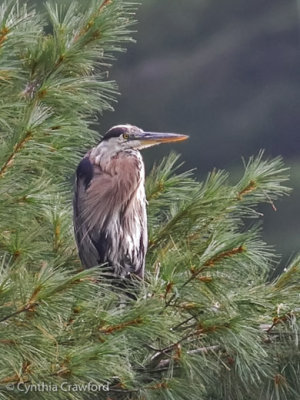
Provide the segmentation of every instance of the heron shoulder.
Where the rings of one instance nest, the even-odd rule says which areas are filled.
[[[93,178],[94,174],[94,169],[93,165],[90,160],[88,156],[85,156],[79,163],[76,171],[77,179],[82,179],[86,188],[88,187],[90,183]]]

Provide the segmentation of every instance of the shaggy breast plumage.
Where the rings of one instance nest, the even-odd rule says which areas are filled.
[[[147,246],[147,232],[144,228],[147,224],[145,195],[144,188],[144,171],[142,159],[138,152],[129,151],[115,154],[112,158],[93,158],[89,155],[82,159],[77,169],[76,195],[74,201],[75,233],[80,257],[84,265],[88,268],[106,262],[112,268],[114,273],[119,276],[127,276],[134,273],[142,278],[144,271],[144,265]]]

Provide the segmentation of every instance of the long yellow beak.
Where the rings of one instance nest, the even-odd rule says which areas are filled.
[[[163,143],[176,142],[180,142],[188,139],[190,137],[189,136],[182,134],[168,133],[148,132],[143,132],[143,133],[139,139],[141,143],[147,145]]]

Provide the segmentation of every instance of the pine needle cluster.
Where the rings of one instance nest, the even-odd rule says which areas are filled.
[[[0,9],[0,193],[0,399],[80,399],[127,400],[158,399],[249,400],[256,399],[297,400],[300,392],[300,366],[298,337],[300,257],[296,257],[275,280],[269,278],[278,261],[273,251],[261,238],[259,204],[266,203],[273,207],[276,200],[290,191],[285,185],[289,175],[280,158],[264,159],[262,152],[245,162],[243,175],[237,184],[231,184],[225,171],[212,171],[204,182],[198,182],[191,172],[178,173],[178,156],[172,154],[154,167],[147,179],[149,242],[145,282],[141,283],[134,300],[115,287],[101,268],[82,271],[75,247],[71,218],[72,176],[83,151],[99,140],[97,132],[91,128],[97,114],[110,109],[117,94],[116,83],[107,80],[107,69],[114,56],[131,38],[135,4],[121,0],[88,0],[84,2],[46,3],[43,13],[15,1],[3,1]]]

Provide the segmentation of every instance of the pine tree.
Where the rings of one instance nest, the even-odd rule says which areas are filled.
[[[178,173],[178,156],[172,154],[155,166],[147,179],[149,230],[149,248],[147,256],[146,278],[134,300],[115,288],[101,269],[81,270],[73,237],[71,210],[72,186],[71,181],[76,165],[84,151],[99,140],[97,132],[92,128],[98,113],[111,109],[117,93],[116,83],[107,80],[107,68],[113,57],[130,39],[136,5],[122,0],[89,0],[82,2],[67,0],[64,6],[47,2],[43,14],[17,1],[3,1],[0,8],[0,129],[1,135],[0,160],[0,399],[129,399],[202,399],[207,400],[298,399],[300,394],[298,333],[300,257],[295,257],[278,277],[270,278],[277,263],[274,251],[261,240],[259,204],[266,203],[274,207],[274,201],[290,191],[285,185],[289,173],[280,159],[266,160],[261,153],[245,162],[243,177],[233,186],[224,171],[212,171],[204,182],[197,182],[192,172]]]

